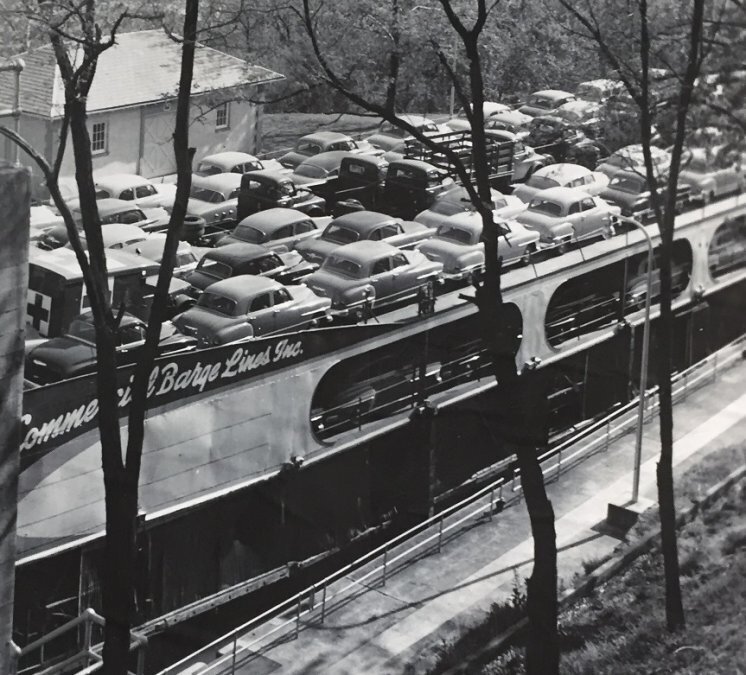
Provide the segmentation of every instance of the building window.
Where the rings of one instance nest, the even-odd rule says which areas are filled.
[[[216,109],[216,129],[218,130],[228,128],[230,125],[230,104],[227,102],[220,104]]]
[[[95,154],[105,153],[107,150],[107,122],[96,122],[92,124],[91,139],[91,151]]]

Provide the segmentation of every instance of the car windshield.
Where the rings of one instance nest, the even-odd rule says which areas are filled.
[[[526,181],[526,185],[540,190],[560,186],[559,182],[551,178],[546,177],[537,175],[533,175]]]
[[[546,199],[534,199],[530,204],[529,208],[531,211],[553,216],[562,216],[562,205]]]
[[[212,203],[221,203],[227,198],[221,193],[210,189],[193,186],[190,192],[190,197],[197,200]]]
[[[76,319],[71,322],[67,335],[88,344],[94,345],[96,344],[95,327],[93,323],[83,319]]]
[[[197,259],[195,255],[192,251],[185,251],[187,252],[177,253],[176,260],[176,267],[181,267],[195,263]]]
[[[437,229],[437,237],[443,239],[466,245],[476,243],[473,241],[475,233],[472,230],[464,229],[448,225],[444,225]]]
[[[229,278],[232,274],[232,267],[228,264],[205,257],[204,257],[197,266],[198,271],[218,279],[224,279]]]
[[[205,176],[209,176],[218,174],[223,172],[222,168],[216,165],[208,163],[200,163],[196,172],[198,175]]]
[[[340,275],[352,278],[360,278],[362,275],[362,268],[360,264],[353,261],[332,255],[325,261],[322,267],[327,271]]]
[[[235,301],[217,294],[209,292],[205,292],[200,297],[197,303],[198,306],[202,307],[227,316],[234,316],[236,311],[237,306]]]
[[[295,171],[296,175],[312,178],[325,178],[328,173],[325,169],[316,165],[303,163],[298,166]]]
[[[260,244],[264,242],[266,238],[265,233],[258,229],[252,226],[239,226],[233,231],[233,236],[244,241],[251,243]]]
[[[552,109],[555,105],[553,100],[542,96],[531,96],[528,101],[529,105],[540,108],[548,109]]]
[[[330,224],[324,232],[322,238],[325,240],[341,244],[346,244],[358,241],[360,235],[357,231],[340,225]]]
[[[610,180],[609,187],[616,190],[632,194],[638,194],[644,192],[646,188],[644,183],[632,177],[626,176],[621,177],[615,176]]]

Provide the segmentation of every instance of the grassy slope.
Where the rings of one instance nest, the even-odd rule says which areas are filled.
[[[702,675],[746,672],[746,485],[740,483],[680,532],[679,544],[683,593],[687,622],[686,630],[675,634],[665,632],[662,561],[658,550],[639,559],[627,570],[563,613],[561,620],[563,643],[561,672],[575,675],[602,675],[675,673],[683,675]],[[746,460],[746,449],[727,448],[711,455],[690,470],[677,485],[677,503],[682,509]],[[512,649],[480,671],[490,675],[503,675],[522,672],[520,650]],[[649,513],[638,527],[638,532],[657,522],[657,513]]]
[[[354,136],[365,132],[372,133],[380,122],[379,118],[353,115],[298,113],[264,113],[262,120],[262,152],[270,152],[292,147],[298,137],[315,131],[324,129],[337,131]]]

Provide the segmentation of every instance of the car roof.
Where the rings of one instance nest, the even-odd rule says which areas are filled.
[[[329,169],[337,167],[341,164],[342,159],[348,156],[357,156],[356,154],[349,151],[337,150],[332,151],[328,151],[316,154],[302,161],[299,165],[309,165],[318,166],[325,169]]]
[[[65,247],[47,251],[34,247],[29,248],[29,263],[36,264],[57,274],[67,279],[82,279],[82,273],[74,251]],[[121,270],[133,270],[142,269],[146,271],[152,268],[157,269],[157,263],[151,260],[144,259],[140,256],[121,250],[106,249],[105,253],[108,273],[115,273]]]
[[[516,110],[511,110],[498,113],[490,116],[489,120],[503,121],[509,123],[522,124],[534,119],[529,116]]]
[[[401,252],[397,248],[385,242],[379,241],[364,240],[344,245],[336,249],[332,255],[340,257],[358,263],[367,263],[370,259]]]
[[[236,151],[225,151],[208,155],[202,158],[199,162],[210,162],[216,165],[233,165],[251,161],[257,161],[257,157],[248,153]]]
[[[591,171],[585,167],[577,164],[569,163],[558,163],[546,166],[539,169],[534,174],[538,176],[550,178],[560,176],[565,180],[571,180],[588,175]]]
[[[114,224],[108,224],[101,228],[101,231],[105,246],[108,246],[119,241],[131,239],[133,237],[139,235],[144,239],[148,236],[141,228],[133,224],[126,224],[116,223]]]
[[[217,248],[209,250],[205,255],[205,258],[209,258],[215,260],[222,260],[228,262],[240,262],[272,254],[272,252],[263,246],[246,242],[236,242]]]
[[[273,207],[250,215],[242,219],[238,224],[238,226],[244,225],[262,228],[270,231],[291,223],[309,219],[308,215],[295,209],[279,207]]]
[[[389,168],[399,165],[414,167],[427,172],[436,171],[441,172],[438,168],[431,164],[421,160],[409,159],[400,159],[392,161],[389,165]]]
[[[576,99],[562,104],[559,108],[561,110],[575,110],[586,111],[593,108],[598,108],[600,104],[593,102],[580,99]]]
[[[483,223],[482,216],[476,212],[462,212],[450,216],[445,219],[443,225],[452,224],[457,225],[462,229],[480,233],[483,228]]]
[[[118,191],[137,186],[144,185],[149,185],[153,182],[143,177],[135,174],[119,173],[121,174],[109,174],[95,178],[95,185]]]
[[[573,203],[583,198],[592,197],[588,193],[578,188],[560,186],[542,190],[536,194],[534,198],[542,198],[561,203]]]
[[[249,176],[249,180],[253,177],[271,179],[280,182],[292,182],[288,173],[275,169],[264,169],[262,170],[257,170],[248,172],[242,175],[245,176]]]
[[[361,233],[365,233],[369,232],[376,227],[384,223],[393,221],[400,222],[399,219],[383,213],[373,211],[363,210],[362,211],[352,212],[339,216],[329,223],[329,225],[341,225],[352,228]]]
[[[352,140],[350,135],[339,132],[324,130],[320,130],[303,136],[298,140],[316,141],[325,143],[343,140]]]
[[[221,173],[208,176],[204,176],[192,175],[192,185],[198,187],[212,189],[216,191],[221,191],[227,189],[233,190],[239,187],[242,179],[241,174],[233,173]]]
[[[271,278],[246,274],[248,275],[239,275],[223,280],[214,283],[209,286],[206,292],[218,294],[238,302],[247,296],[275,289],[282,288],[282,284]]]
[[[542,96],[548,98],[561,98],[569,96],[575,96],[570,92],[564,91],[562,90],[548,89],[537,91],[532,93],[531,96]]]
[[[137,243],[126,246],[121,250],[134,254],[143,256],[151,259],[160,261],[162,257],[165,245],[166,233],[152,233],[145,239]],[[191,249],[190,243],[184,241],[180,241],[177,249],[177,253],[182,253]]]

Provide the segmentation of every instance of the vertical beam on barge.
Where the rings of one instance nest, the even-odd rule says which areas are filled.
[[[15,548],[19,459],[20,425],[22,398],[22,379],[24,359],[24,330],[27,300],[30,175],[26,169],[0,164],[0,216],[3,244],[0,249],[0,382],[0,673],[14,673],[15,651],[12,638],[15,568]]]

